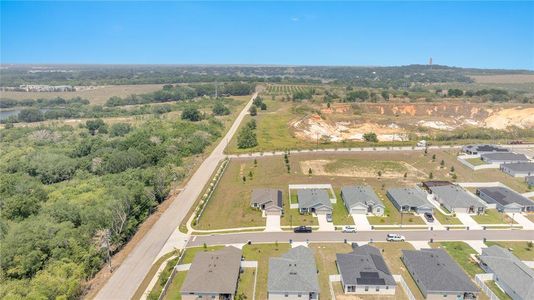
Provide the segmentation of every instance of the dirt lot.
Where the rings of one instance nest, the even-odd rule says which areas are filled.
[[[507,74],[505,75],[487,75],[469,76],[477,83],[534,83],[534,75],[530,74]]]
[[[294,131],[295,137],[303,140],[316,141],[322,139],[327,139],[332,142],[339,142],[345,140],[364,140],[363,135],[370,132],[376,133],[379,141],[408,141],[408,133],[423,135],[438,131],[450,131],[467,126],[480,127],[487,127],[497,129],[505,129],[509,126],[516,126],[522,128],[534,127],[534,107],[526,105],[496,105],[467,103],[455,101],[454,102],[428,103],[397,103],[377,104],[369,103],[348,105],[344,103],[332,104],[331,109],[322,109],[320,114],[312,113],[288,123]]]
[[[143,85],[126,85],[104,86],[99,86],[89,89],[72,92],[19,92],[11,91],[1,92],[1,97],[3,98],[20,100],[25,99],[37,99],[41,98],[48,99],[59,97],[67,99],[78,97],[88,99],[93,104],[104,104],[110,97],[115,96],[124,97],[133,94],[141,94],[156,91],[161,89],[163,85],[159,84],[145,84]]]

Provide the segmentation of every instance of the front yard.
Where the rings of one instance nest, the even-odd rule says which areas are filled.
[[[457,217],[449,215],[446,215],[440,212],[439,210],[435,209],[434,210],[433,215],[437,221],[444,225],[461,225],[463,224]]]
[[[497,245],[509,250],[516,256],[521,260],[534,261],[534,246],[532,242],[522,241],[515,241],[511,242],[507,241],[487,241],[486,244],[488,246]]]
[[[489,209],[483,214],[477,215],[472,217],[477,223],[482,224],[510,224],[511,222],[516,225],[516,222],[514,221],[507,215],[498,211],[495,209]]]
[[[477,252],[467,244],[463,242],[441,242],[437,243],[433,243],[430,245],[434,248],[443,248],[466,272],[473,279],[475,275],[481,273],[485,273],[474,260],[469,256],[472,254],[477,254]]]

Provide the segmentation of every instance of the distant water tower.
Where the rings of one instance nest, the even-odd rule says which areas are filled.
[[[430,57],[429,60],[428,64],[430,67],[431,70],[432,68],[432,57]]]

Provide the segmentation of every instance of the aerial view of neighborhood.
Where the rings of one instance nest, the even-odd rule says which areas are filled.
[[[1,2],[0,108],[0,299],[271,300],[423,300],[534,300],[534,3],[530,2],[272,2]],[[392,22],[402,10],[406,21]],[[366,36],[365,46],[352,40]],[[400,38],[399,34],[409,31],[411,36]],[[377,15],[387,21],[376,23]]]

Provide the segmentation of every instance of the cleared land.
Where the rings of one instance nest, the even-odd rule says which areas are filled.
[[[522,83],[534,83],[534,75],[530,74],[508,74],[504,75],[479,75],[469,76],[477,83],[513,83],[517,84]]]
[[[102,86],[95,87],[92,89],[70,92],[19,92],[11,91],[1,92],[1,97],[3,98],[19,100],[26,99],[50,99],[60,97],[66,99],[77,97],[88,99],[93,104],[104,104],[111,96],[125,97],[134,94],[140,94],[152,92],[160,90],[163,86],[162,84],[145,84],[141,85],[124,85]]]

